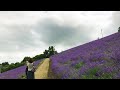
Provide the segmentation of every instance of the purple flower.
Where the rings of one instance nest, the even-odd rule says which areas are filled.
[[[80,78],[81,75],[86,74],[89,70],[93,68],[98,67],[100,68],[100,72],[99,70],[95,75],[95,76],[99,76],[102,75],[103,72],[112,73],[119,72],[120,66],[120,33],[116,33],[109,36],[105,37],[101,39],[90,42],[87,43],[73,48],[67,50],[63,52],[56,55],[54,55],[51,57],[50,58],[52,62],[52,68],[54,71],[52,72],[57,72],[56,75],[57,75],[61,74],[61,78],[65,78],[63,79],[70,78]],[[79,71],[74,71],[74,66],[80,62],[84,62],[84,65],[77,70]],[[67,62],[66,66],[64,66],[65,64]],[[70,63],[67,63],[68,61]],[[64,71],[64,75],[63,73]]]

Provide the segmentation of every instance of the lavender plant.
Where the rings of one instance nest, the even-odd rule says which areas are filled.
[[[56,55],[54,55],[50,57],[52,63],[51,66],[53,68],[51,68],[54,74],[55,75],[62,79],[105,79],[120,78],[120,72],[119,74],[120,68],[120,33],[116,33],[98,40],[93,41],[76,47],[70,49],[62,52]]]

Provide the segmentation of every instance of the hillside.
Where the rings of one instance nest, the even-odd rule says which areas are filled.
[[[120,78],[120,42],[120,33],[116,33],[98,40],[93,41],[76,47],[70,49],[62,52],[58,54],[54,55],[50,57],[50,68],[51,70],[53,76],[54,74],[54,78],[61,79],[110,79],[114,78],[115,79]]]

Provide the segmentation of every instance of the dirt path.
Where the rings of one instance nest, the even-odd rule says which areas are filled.
[[[42,63],[37,69],[35,73],[35,79],[48,79],[48,74],[49,64],[49,60],[50,62],[49,58],[46,58]]]

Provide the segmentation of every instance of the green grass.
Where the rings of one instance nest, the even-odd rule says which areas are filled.
[[[112,79],[113,74],[109,73],[104,73],[97,79]]]
[[[26,75],[24,74],[20,76],[19,79],[26,79]]]
[[[93,75],[82,75],[81,79],[97,79],[97,77]]]
[[[100,68],[97,67],[93,68],[88,71],[91,75],[95,75],[99,70],[99,69]]]
[[[83,62],[79,62],[79,63],[75,65],[76,70],[77,69],[81,68],[84,64]]]
[[[99,78],[95,75],[99,70],[99,68],[97,67],[90,69],[86,74],[81,76],[82,79],[96,79]]]
[[[113,73],[103,73],[99,76],[96,76],[96,73],[101,69],[97,67],[90,69],[87,74],[81,76],[81,79],[112,79]]]

